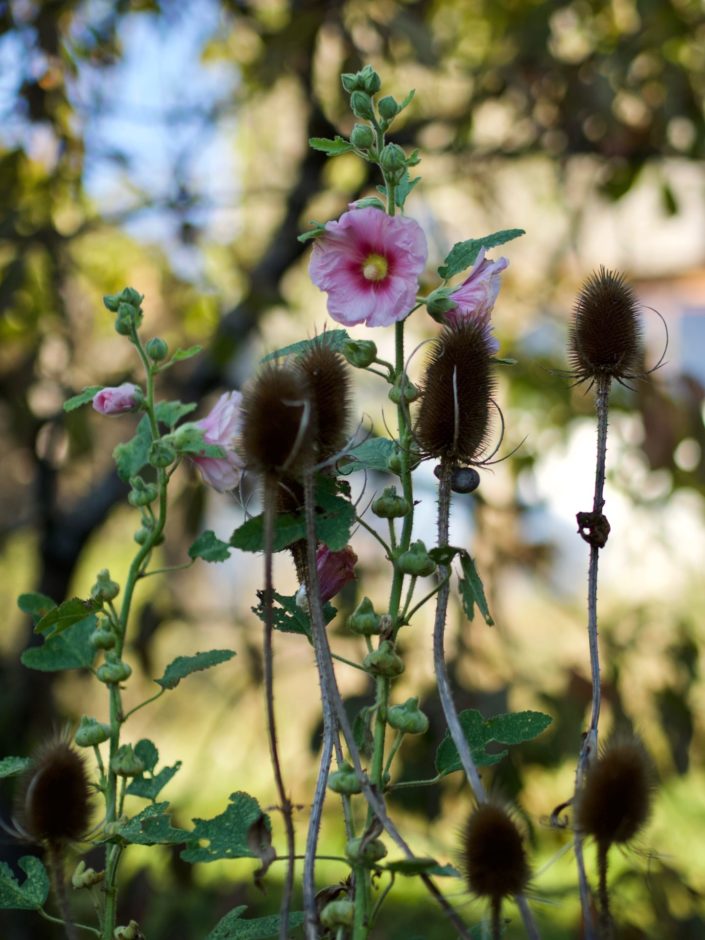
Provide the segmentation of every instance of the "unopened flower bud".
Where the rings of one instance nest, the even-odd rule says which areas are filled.
[[[408,402],[416,401],[419,397],[420,393],[417,387],[403,375],[400,380],[392,386],[388,394],[389,399],[396,404],[399,404],[402,400]]]
[[[364,150],[372,146],[375,140],[374,132],[370,126],[361,124],[355,124],[350,136],[350,140],[354,147]]]
[[[399,106],[395,99],[391,96],[385,96],[378,101],[378,110],[380,115],[384,120],[391,121],[399,112]]]
[[[111,733],[111,729],[109,725],[98,722],[95,718],[82,716],[80,723],[75,735],[75,741],[78,746],[83,747],[94,747],[104,742],[110,738]]]
[[[346,845],[346,856],[354,863],[364,863],[373,864],[383,858],[387,855],[387,850],[384,844],[378,839],[367,840],[363,837],[357,837],[349,840]]]
[[[341,76],[341,82],[345,91],[350,95],[354,91],[359,89],[362,87],[357,73],[343,73]]]
[[[380,644],[379,648],[368,653],[364,659],[362,665],[365,670],[373,674],[393,678],[403,673],[405,668],[403,661],[395,651],[393,643],[387,639]]]
[[[433,291],[428,297],[426,303],[426,307],[429,315],[439,323],[446,323],[445,315],[457,306],[456,302],[450,298],[451,289],[442,287]]]
[[[363,88],[368,94],[373,95],[379,91],[381,86],[381,81],[380,77],[373,67],[369,64],[364,66],[357,75],[359,86]]]
[[[98,572],[95,583],[91,589],[91,597],[99,601],[110,601],[115,599],[119,593],[120,589],[119,584],[111,580],[108,569],[103,569]]]
[[[73,888],[77,890],[84,888],[90,888],[104,880],[104,871],[97,872],[92,868],[87,868],[84,860],[78,861],[78,863],[71,877],[71,883]]]
[[[118,684],[128,679],[132,672],[131,667],[126,663],[120,660],[112,660],[102,664],[97,670],[96,673],[98,680],[106,684]]]
[[[377,356],[377,346],[373,341],[365,340],[349,340],[345,344],[342,350],[342,354],[349,364],[357,368],[366,368],[374,362]]]
[[[382,495],[373,501],[371,507],[373,513],[381,518],[399,518],[405,516],[412,510],[408,500],[402,496],[397,495],[396,487],[392,486],[384,489]]]
[[[116,642],[115,634],[109,629],[104,627],[99,627],[91,633],[89,640],[91,646],[95,649],[110,650],[115,646]]]
[[[131,919],[127,926],[120,926],[116,927],[113,936],[115,940],[143,940],[143,935],[137,922]]]
[[[372,104],[372,100],[369,94],[364,91],[354,91],[351,96],[350,103],[351,109],[356,117],[369,120],[374,119],[374,113]]]
[[[402,148],[396,144],[392,143],[385,145],[380,155],[380,165],[386,176],[396,182],[400,180],[406,169],[406,156]]]
[[[410,549],[399,556],[396,563],[399,570],[403,573],[418,577],[424,577],[433,574],[436,568],[436,564],[430,557],[423,542],[417,541],[411,545]]]
[[[168,353],[168,346],[165,340],[159,337],[153,337],[145,344],[145,349],[150,359],[154,362],[160,362],[164,360]]]
[[[387,723],[393,728],[408,734],[425,734],[429,727],[429,720],[422,710],[418,706],[418,698],[410,698],[403,704],[390,707],[387,711]]]
[[[128,495],[128,501],[134,508],[140,508],[150,504],[155,501],[158,495],[158,487],[153,483],[146,483],[140,476],[136,476],[129,479],[132,489]]]
[[[353,767],[346,762],[342,762],[338,770],[331,772],[328,779],[328,787],[334,792],[347,795],[361,793],[361,785],[357,775]]]
[[[350,927],[353,925],[355,908],[353,902],[348,900],[334,900],[325,905],[320,914],[321,925],[328,930],[333,930],[339,927]]]
[[[177,452],[173,444],[166,440],[163,439],[154,441],[150,447],[148,455],[148,460],[151,465],[157,468],[164,468],[170,466],[177,458]]]
[[[112,295],[107,295],[103,297],[103,302],[106,308],[112,312],[117,313],[120,303],[128,304],[136,308],[139,308],[145,296],[140,294],[134,288],[126,287],[120,294]]]
[[[380,619],[375,611],[371,601],[368,597],[364,597],[352,613],[347,622],[348,628],[354,633],[361,635],[368,636],[380,633]]]
[[[93,409],[103,415],[110,416],[137,411],[141,406],[144,399],[142,391],[135,383],[126,382],[117,387],[106,387],[97,392],[93,399]]]
[[[119,747],[117,751],[111,760],[110,766],[114,773],[123,777],[134,777],[139,776],[144,773],[145,768],[145,764],[135,753],[132,745],[126,744]]]

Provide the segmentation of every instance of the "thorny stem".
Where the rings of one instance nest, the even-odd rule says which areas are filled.
[[[463,733],[453,699],[445,663],[444,636],[450,587],[449,583],[450,571],[449,566],[439,565],[438,574],[443,583],[438,592],[434,628],[433,658],[439,696],[449,730],[472,790],[478,802],[486,802],[487,796],[467,741]],[[452,465],[449,460],[442,459],[439,486],[438,515],[438,548],[448,547]],[[528,904],[523,896],[517,895],[515,899],[521,915],[527,935],[532,940],[538,940],[539,933]],[[493,926],[495,937],[500,935]],[[496,914],[499,919],[499,909]]]
[[[332,756],[333,746],[334,729],[328,723],[324,726],[321,756],[318,775],[312,804],[306,843],[303,884],[304,905],[306,921],[306,932],[309,940],[316,940],[317,934],[315,888],[315,864],[317,856],[317,847],[324,801]]]
[[[280,911],[280,921],[279,934],[280,940],[287,940],[289,929],[289,914],[293,889],[295,845],[292,805],[285,788],[279,757],[274,706],[272,637],[273,633],[273,575],[272,571],[274,518],[276,501],[275,482],[269,478],[265,484],[264,554],[265,562],[264,619],[263,660],[267,727],[274,778],[285,826],[288,862]]]
[[[76,928],[70,910],[66,886],[64,867],[64,861],[60,845],[50,842],[47,847],[47,862],[56,899],[68,940],[78,940]]]
[[[584,737],[576,770],[576,793],[581,789],[586,772],[598,749],[598,731],[601,703],[601,674],[600,669],[597,612],[598,571],[600,544],[594,538],[590,543],[587,608],[588,616],[588,633],[592,686],[592,701],[590,723]],[[595,481],[592,514],[594,520],[601,516],[605,501],[604,496],[608,423],[608,403],[611,380],[610,376],[599,376],[596,381],[597,444]],[[586,940],[592,940],[596,937],[590,905],[590,891],[585,868],[581,833],[576,830],[574,837],[580,896]]]

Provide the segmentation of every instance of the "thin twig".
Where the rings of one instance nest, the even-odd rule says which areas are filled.
[[[317,858],[317,847],[323,808],[333,749],[334,728],[329,723],[324,725],[321,757],[309,822],[305,851],[303,886],[306,933],[308,940],[317,940],[318,932],[315,881],[315,865]]]

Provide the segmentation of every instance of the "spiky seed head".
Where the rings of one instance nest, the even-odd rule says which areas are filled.
[[[58,737],[42,747],[26,772],[20,790],[18,817],[23,828],[32,839],[51,846],[58,846],[84,838],[88,830],[92,812],[91,789],[83,757],[66,741]]]
[[[316,414],[316,442],[319,461],[324,461],[340,451],[345,443],[350,413],[350,382],[347,368],[341,356],[320,339],[311,345],[299,360],[299,366],[305,375],[311,392]]]
[[[523,892],[530,878],[530,871],[523,839],[518,827],[507,810],[497,802],[486,802],[478,805],[471,814],[462,836],[462,861],[468,886],[473,893],[497,903],[507,896],[512,896]]]
[[[638,302],[634,291],[621,274],[602,267],[587,279],[578,295],[574,309],[574,317],[569,339],[569,356],[575,376],[580,380],[595,379],[601,376],[617,379],[628,378],[638,371],[642,345],[642,332],[638,314]]]
[[[486,442],[490,421],[490,407],[495,384],[490,357],[492,353],[487,327],[471,321],[459,325],[446,327],[434,343],[425,374],[415,428],[416,436],[422,448],[428,456],[447,459],[456,463],[470,463],[477,460]]]
[[[592,836],[601,847],[605,849],[614,844],[623,844],[633,839],[649,818],[652,804],[653,786],[653,772],[649,758],[641,742],[635,739],[625,739],[609,743],[598,758],[587,771],[583,785],[577,795],[575,821],[577,830],[587,836]]]
[[[314,462],[315,418],[310,392],[303,373],[299,370],[285,365],[269,364],[262,369],[244,393],[242,406],[243,412],[241,446],[248,468],[262,475],[280,477],[284,475],[295,478]]]

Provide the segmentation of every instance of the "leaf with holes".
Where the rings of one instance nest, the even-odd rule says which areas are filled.
[[[242,919],[242,915],[248,908],[244,905],[235,908],[223,917],[212,931],[207,935],[206,940],[266,940],[280,936],[280,918],[277,914],[249,920]],[[304,914],[300,912],[291,912],[288,919],[288,933],[304,923]]]
[[[552,721],[551,717],[540,712],[528,711],[502,714],[486,720],[476,709],[469,709],[461,712],[458,717],[466,740],[470,748],[472,756],[477,766],[490,766],[499,762],[509,753],[506,749],[498,753],[488,753],[485,746],[493,742],[512,746],[533,739],[543,732]],[[462,769],[457,749],[448,731],[437,749],[435,764],[437,772],[443,776]]]
[[[261,845],[253,844],[252,833],[257,835],[255,842],[260,842],[262,825],[271,834],[271,823],[269,817],[262,812],[256,799],[243,792],[237,792],[230,795],[230,803],[224,812],[210,820],[194,819],[194,828],[187,847],[180,855],[186,862],[211,862],[219,859],[248,858],[262,858]]]
[[[172,826],[170,815],[166,812],[169,806],[169,802],[161,802],[148,806],[136,816],[116,827],[108,841],[142,845],[173,844],[185,843],[192,838],[192,833],[187,830]]]
[[[42,907],[49,895],[49,878],[45,867],[38,858],[31,856],[23,856],[18,863],[19,867],[27,876],[23,882],[19,882],[10,868],[7,864],[0,862],[0,909],[9,909],[36,910]]]

